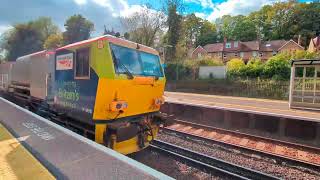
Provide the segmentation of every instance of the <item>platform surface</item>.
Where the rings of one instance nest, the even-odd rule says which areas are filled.
[[[56,179],[171,179],[171,178],[153,169],[127,157],[83,137],[73,132],[51,122],[24,109],[15,105],[0,97],[0,123],[16,138],[20,140],[20,142],[26,150],[42,164],[35,165],[41,167],[50,172]],[[25,167],[31,166],[34,162],[30,161],[28,164],[24,164]],[[34,179],[49,179],[47,178],[39,178],[34,174]],[[19,165],[13,165],[14,169]]]
[[[320,111],[315,111],[292,109],[289,108],[289,103],[285,101],[263,99],[247,98],[239,97],[221,96],[213,95],[195,94],[191,93],[169,92],[165,92],[165,98],[166,102],[179,103],[184,104],[205,106],[235,111],[266,115],[275,116],[294,119],[312,121],[320,122]]]
[[[5,127],[0,123],[0,179],[8,179],[12,180],[19,179],[40,179],[53,180],[54,178],[50,172],[30,153],[22,146],[20,142],[25,138],[23,137],[17,139],[11,135]]]

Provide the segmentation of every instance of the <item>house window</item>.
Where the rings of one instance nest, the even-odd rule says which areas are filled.
[[[75,69],[75,78],[86,79],[88,79],[90,74],[89,56],[90,53],[89,48],[84,48],[76,51]]]
[[[273,51],[272,54],[274,57],[277,53],[277,51]]]
[[[240,52],[240,57],[243,58],[244,54],[243,52]]]
[[[237,48],[238,46],[238,41],[235,41],[234,44],[234,48]]]
[[[198,53],[198,58],[201,58],[202,56],[202,54],[200,53]]]
[[[256,57],[257,56],[257,52],[255,51],[253,51],[252,54],[253,57]]]
[[[231,48],[231,43],[226,43],[225,46],[227,48]]]

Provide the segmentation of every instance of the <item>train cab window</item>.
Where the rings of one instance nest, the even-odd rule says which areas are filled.
[[[148,76],[164,77],[163,76],[161,66],[159,58],[159,56],[156,56],[156,55],[143,52],[141,52],[140,55],[141,55],[141,59],[143,68],[143,75]]]
[[[90,75],[90,63],[89,59],[90,55],[90,51],[89,48],[84,48],[76,51],[75,69],[75,78],[78,79],[89,79]]]

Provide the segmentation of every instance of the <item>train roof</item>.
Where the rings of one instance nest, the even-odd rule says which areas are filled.
[[[99,40],[106,40],[112,43],[130,48],[135,49],[139,49],[139,50],[158,55],[158,52],[154,49],[150,47],[140,44],[130,41],[120,38],[115,37],[110,35],[105,35],[103,36],[102,36],[86,40],[78,42],[61,47],[57,49],[56,50],[56,51],[63,50],[65,49],[78,47],[87,44],[91,44],[89,43],[95,42]],[[137,48],[138,47],[140,48]]]
[[[39,51],[34,53],[22,56],[17,58],[17,61],[19,61],[28,57],[36,56],[47,55],[45,54],[50,54],[54,53],[54,51],[44,50],[43,51]]]

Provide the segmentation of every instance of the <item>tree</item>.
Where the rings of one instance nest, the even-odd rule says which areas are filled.
[[[312,3],[308,4],[304,3],[300,3],[295,6],[294,11],[293,19],[293,23],[290,29],[288,30],[292,31],[291,34],[292,34],[297,38],[300,34],[301,36],[301,41],[302,45],[306,46],[309,45],[310,39],[314,37],[319,33],[320,33],[320,3]]]
[[[153,10],[149,7],[145,6],[142,10],[136,13],[129,17],[122,18],[121,21],[123,25],[129,32],[129,39],[135,42],[143,44],[147,46],[153,46],[157,33],[160,33],[161,29],[164,27],[166,19],[164,13]]]
[[[247,17],[242,15],[234,16],[226,15],[216,21],[217,25],[218,24],[219,29],[221,32],[222,36],[228,39],[234,40],[247,41],[256,40],[257,38],[257,32],[255,24]]]
[[[124,33],[124,38],[128,40],[129,38],[130,40],[130,34],[127,32]]]
[[[81,15],[74,15],[70,17],[69,17],[64,25],[66,30],[63,34],[64,44],[69,44],[80,41],[84,40],[89,39],[91,33],[94,29],[94,24],[90,21],[85,18]]]
[[[168,10],[168,14],[167,23],[168,27],[167,36],[167,44],[171,45],[172,47],[173,48],[169,48],[166,54],[167,57],[165,58],[168,60],[174,60],[176,57],[176,48],[178,43],[180,39],[181,31],[181,26],[182,16],[177,13],[178,5],[175,1],[170,1],[167,8]]]
[[[185,17],[184,18],[183,24],[182,24],[184,33],[183,31],[184,36],[186,39],[186,43],[194,46],[195,42],[196,42],[198,37],[199,37],[201,32],[201,28],[203,24],[202,19],[198,17],[194,16],[196,15],[192,13],[193,14],[188,15]]]
[[[41,33],[36,29],[33,27],[31,23],[26,23],[28,24],[18,24],[16,25],[11,29],[7,32],[5,34],[2,40],[1,44],[2,48],[6,50],[6,58],[10,61],[15,61],[17,57],[18,57],[35,52],[39,51],[43,49],[43,41]]]
[[[57,34],[60,33],[58,26],[53,23],[51,18],[47,17],[41,17],[34,21],[30,21],[31,25],[32,26],[39,31],[42,37],[43,41],[45,41],[49,36],[53,34]]]
[[[2,35],[0,45],[1,49],[5,50],[6,54],[5,60],[6,58],[10,61],[14,61],[18,57],[38,51],[43,50],[43,46],[45,41],[51,34],[55,34],[59,32],[58,26],[54,25],[50,18],[45,17],[41,17],[36,20],[14,25],[12,28]]]
[[[216,43],[221,41],[221,38],[217,32],[217,30],[215,24],[210,23],[209,21],[205,20],[202,24],[201,28],[200,29],[200,34],[197,39],[196,46],[200,45],[203,46],[207,44],[209,44]]]
[[[294,1],[290,1],[288,2],[282,2],[276,3],[273,5],[271,13],[272,13],[272,39],[290,39],[292,38],[292,34],[290,30],[290,29],[293,24],[293,16],[294,12],[293,9],[296,4],[296,2]]]
[[[47,39],[44,44],[44,48],[47,49],[55,49],[62,46],[63,44],[63,39],[62,34],[53,34],[51,35],[47,38]]]

